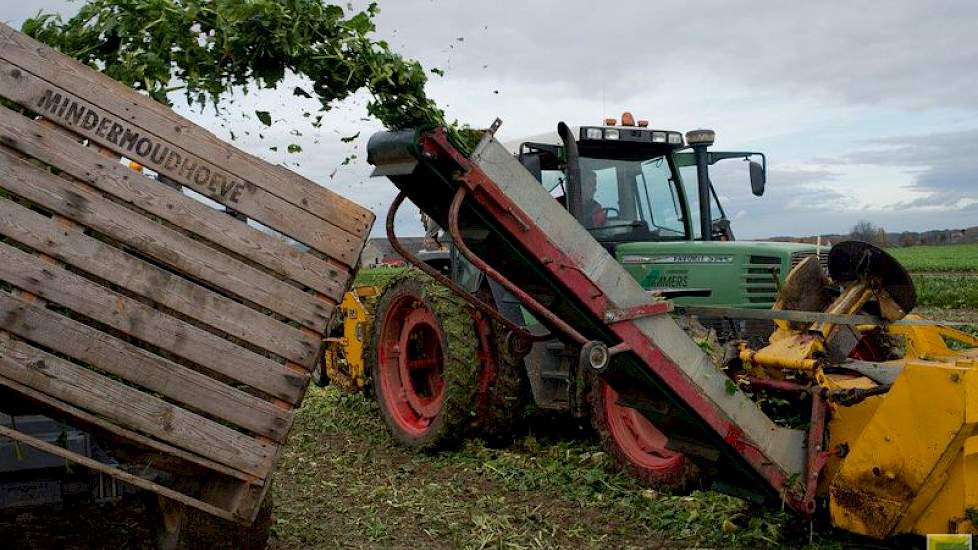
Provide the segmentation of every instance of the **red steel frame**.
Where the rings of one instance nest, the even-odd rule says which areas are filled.
[[[497,310],[478,299],[456,283],[451,278],[446,276],[433,267],[427,264],[408,251],[400,242],[395,233],[395,215],[406,196],[403,191],[396,196],[389,209],[386,220],[386,232],[390,243],[397,253],[410,263],[456,293],[477,310],[493,318],[521,337],[528,340],[540,339],[501,315]],[[543,335],[543,339],[549,338],[549,335]]]
[[[473,316],[476,330],[479,340],[479,355],[482,368],[479,373],[478,384],[478,398],[477,405],[480,418],[484,418],[488,410],[489,404],[489,393],[496,380],[499,369],[498,358],[492,340],[492,331],[489,321],[476,311]]]
[[[826,400],[827,394],[826,388],[816,385],[803,385],[788,381],[754,377],[747,377],[748,381],[753,388],[777,391],[807,393],[811,394],[811,417],[807,440],[805,491],[803,501],[804,511],[809,514],[814,513],[816,508],[815,497],[819,476],[831,455],[838,454],[838,450],[828,451],[823,450],[825,435],[826,416],[828,408]]]
[[[443,128],[422,135],[419,143],[422,155],[428,158],[448,157],[461,168],[455,174],[455,178],[466,190],[465,195],[476,202],[526,250],[532,250],[548,270],[551,276],[578,297],[596,318],[603,319],[615,310],[609,303],[609,299],[584,273],[571,257],[563,253],[534,222],[520,218],[521,211],[476,164],[464,156],[449,142]],[[789,506],[803,514],[810,514],[803,483],[801,488],[793,486],[788,475],[766,456],[756,444],[746,439],[742,430],[734,423],[689,380],[682,369],[650,342],[632,320],[624,319],[609,325],[610,330],[682,400],[689,406],[780,495]],[[485,272],[519,297],[524,293],[499,273],[491,269]],[[569,326],[569,334],[575,341],[583,337]],[[553,326],[567,325],[563,320]]]
[[[460,206],[466,195],[467,191],[465,187],[460,187],[453,198],[449,213],[449,231],[457,248],[475,267],[500,284],[520,301],[536,313],[555,326],[563,333],[576,343],[582,345],[587,342],[586,338],[523,290],[514,284],[476,255],[469,249],[462,239],[458,224],[458,217]]]

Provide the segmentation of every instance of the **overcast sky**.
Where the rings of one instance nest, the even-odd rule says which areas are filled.
[[[739,238],[843,232],[863,218],[893,231],[978,226],[978,1],[787,2],[519,1],[380,0],[377,34],[404,55],[445,71],[445,77],[433,75],[428,90],[453,118],[479,127],[499,117],[505,122],[498,136],[505,142],[552,131],[561,119],[573,125],[596,124],[627,109],[656,127],[683,131],[703,127],[717,130],[717,149],[764,150],[769,160],[768,193],[760,199],[750,195],[746,171],[735,162],[714,180]],[[317,105],[291,96],[293,81],[274,91],[240,97],[222,116],[189,110],[179,98],[178,111],[226,138],[233,129],[237,145],[271,161],[281,163],[373,209],[381,220],[395,190],[386,180],[369,178],[363,151],[367,138],[381,126],[364,118],[365,96],[355,97],[327,116],[317,132],[302,115]],[[54,0],[0,1],[0,18],[16,26],[39,9],[73,14],[79,3]],[[262,129],[253,114],[256,107],[270,110],[277,122],[272,130]],[[397,225],[407,235],[421,230],[410,212]],[[288,143],[302,145],[302,154],[285,153]],[[340,163],[352,153],[359,157],[345,166]],[[350,145],[339,139],[359,133]],[[374,227],[375,236],[383,233],[382,221]]]

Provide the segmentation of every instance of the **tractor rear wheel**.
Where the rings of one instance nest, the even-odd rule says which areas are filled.
[[[524,357],[511,350],[506,338],[507,331],[500,323],[492,323],[492,336],[489,340],[494,347],[490,352],[495,354],[497,365],[497,371],[485,397],[486,403],[479,416],[480,434],[487,442],[497,446],[509,443],[517,432],[517,425],[522,417],[531,398],[528,378],[525,373]]]
[[[599,378],[593,378],[591,387],[592,422],[604,448],[624,471],[654,490],[670,492],[680,492],[686,487],[689,477],[689,465],[685,454],[665,448],[668,438],[638,410],[620,403],[618,393],[609,385]]]
[[[464,303],[447,289],[421,273],[412,271],[387,286],[377,305],[373,329],[369,334],[365,349],[368,355],[375,397],[388,430],[399,443],[418,449],[431,449],[455,443],[464,436],[473,419],[472,414],[479,373],[478,341],[471,318]]]

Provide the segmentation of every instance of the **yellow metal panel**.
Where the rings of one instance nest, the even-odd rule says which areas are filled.
[[[886,397],[882,395],[869,398],[851,407],[835,407],[830,416],[828,449],[834,449],[844,444],[851,448]],[[822,475],[819,492],[823,497],[827,492],[827,482],[835,478],[843,459],[834,455],[829,458]]]
[[[948,477],[941,490],[915,523],[913,531],[919,533],[978,533],[974,524],[967,519],[967,508],[978,509],[978,437],[972,436],[965,443],[963,452],[958,453],[948,470]]]
[[[973,358],[978,357],[978,338],[958,330],[943,326],[917,325],[891,325],[886,331],[891,334],[904,336],[907,342],[905,357],[909,359],[943,359],[947,358],[956,359],[967,357]],[[975,349],[955,350],[950,349],[946,343],[945,338],[966,346],[975,346]],[[908,315],[907,319],[921,319],[915,315]]]
[[[973,412],[977,404],[969,402],[978,398],[974,390],[978,381],[978,371],[939,364],[912,363],[907,364],[905,369],[856,439],[849,443],[850,451],[830,485],[830,511],[834,524],[845,529],[880,538],[903,531],[910,531],[943,485],[956,455],[960,453],[966,438],[974,431]],[[839,408],[829,427],[831,431],[854,431],[859,422],[854,416],[846,426],[846,415],[866,414],[856,408]],[[956,515],[963,515],[963,505],[959,498]]]

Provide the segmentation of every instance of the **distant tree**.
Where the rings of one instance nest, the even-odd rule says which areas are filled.
[[[867,220],[861,220],[850,230],[850,238],[870,243],[880,247],[884,247],[888,245],[886,233],[882,226],[877,226]]]
[[[899,243],[901,247],[908,247],[916,245],[916,239],[913,233],[906,231],[901,234],[899,239]]]

